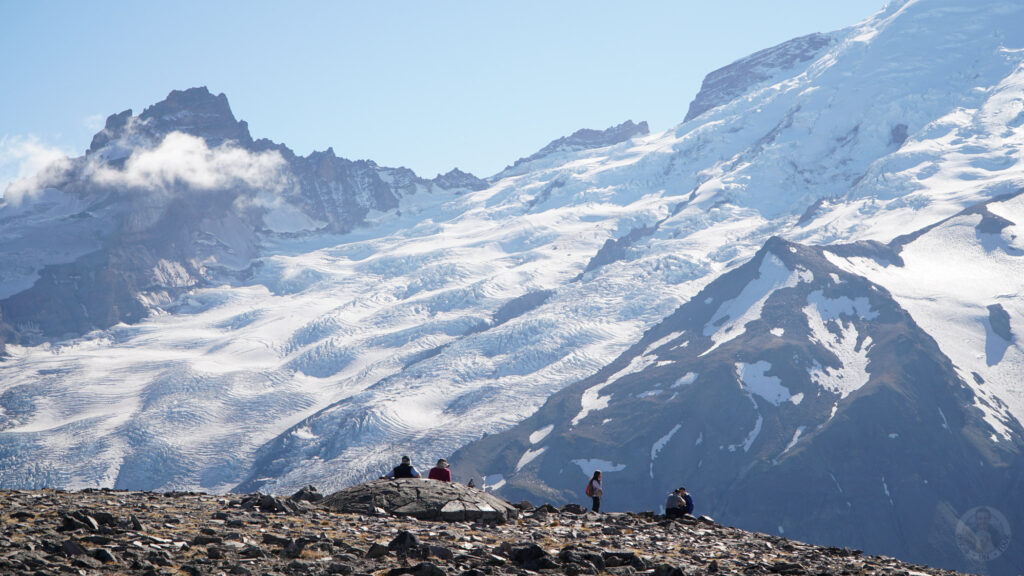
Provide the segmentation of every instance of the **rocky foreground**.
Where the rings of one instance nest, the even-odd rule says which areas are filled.
[[[0,491],[0,573],[46,575],[72,574],[209,575],[232,574],[422,576],[471,576],[543,573],[575,575],[590,574],[678,576],[685,574],[879,575],[892,576],[948,575],[952,572],[911,565],[889,558],[863,556],[859,551],[816,546],[718,525],[706,519],[669,520],[653,514],[594,514],[574,505],[562,507],[519,505],[519,515],[504,523],[493,520],[429,521],[393,514],[373,505],[363,513],[331,511],[314,489],[305,489],[286,499],[257,494],[220,496],[197,493],[149,493],[100,490],[72,491]]]

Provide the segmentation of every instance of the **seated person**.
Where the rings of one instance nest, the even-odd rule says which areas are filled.
[[[419,472],[411,465],[411,459],[407,456],[403,456],[401,460],[401,464],[397,466],[390,472],[386,476],[386,478],[420,478],[421,476]]]
[[[666,502],[666,517],[673,518],[681,517],[687,514],[692,514],[693,510],[693,503],[692,498],[687,492],[684,486],[673,491],[669,496]]]
[[[432,479],[447,482],[452,482],[452,477],[451,472],[449,469],[449,465],[446,459],[442,458],[437,461],[436,466],[429,471],[428,475],[428,479]]]

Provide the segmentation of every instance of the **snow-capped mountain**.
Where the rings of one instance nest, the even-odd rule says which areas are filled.
[[[5,195],[0,297],[6,320],[23,342],[81,334],[93,328],[106,328],[122,320],[136,321],[155,308],[171,304],[179,295],[203,285],[246,275],[259,255],[261,238],[310,232],[345,232],[362,223],[371,211],[396,210],[400,197],[432,192],[472,190],[487,187],[485,182],[457,170],[428,182],[405,168],[383,168],[372,162],[337,158],[331,149],[301,159],[284,146],[265,140],[252,141],[246,122],[235,120],[224,95],[214,96],[203,87],[173,93],[135,118],[130,110],[109,117],[105,128],[95,136],[86,155],[54,167],[33,181],[19,183]]]
[[[986,385],[970,363],[955,365],[914,318],[953,324],[937,328],[936,333],[959,332],[975,350],[986,350],[985,362],[996,367],[1017,337],[1007,324],[1005,287],[1022,279],[1021,238],[999,235],[1006,227],[974,213],[954,217],[905,245],[868,243],[810,248],[773,237],[750,261],[716,279],[598,373],[555,394],[540,410],[511,430],[476,441],[453,455],[453,466],[479,478],[512,500],[575,501],[595,468],[603,471],[607,505],[617,509],[659,509],[668,493],[681,483],[698,497],[700,512],[757,530],[967,569],[972,568],[953,537],[962,514],[973,506],[988,505],[1002,511],[1012,527],[1023,521],[1024,430],[999,398],[1020,398],[1019,390],[998,388],[1003,379]],[[964,280],[976,296],[990,295],[994,304],[971,313],[961,307],[955,314],[909,314],[931,287],[889,282],[903,292],[894,294],[866,278],[902,274],[933,263],[935,241],[941,242],[943,258],[993,259],[1011,267]],[[991,206],[1024,222],[1024,193]],[[1008,573],[1022,561],[1019,553],[1009,553],[991,568]]]
[[[651,135],[642,123],[568,135],[484,181],[457,171],[426,181],[407,171],[336,158],[331,150],[301,158],[266,140],[253,140],[222,99],[196,89],[176,93],[138,115],[113,115],[86,154],[8,189],[0,206],[0,297],[7,357],[0,365],[0,485],[289,490],[311,481],[328,490],[374,476],[405,452],[424,464],[488,435],[459,454],[457,477],[483,473],[503,487],[563,499],[583,485],[585,468],[607,460],[608,479],[633,478],[638,495],[607,506],[657,505],[664,488],[683,481],[700,487],[704,509],[726,522],[926,557],[918,536],[851,529],[843,489],[916,532],[925,517],[955,518],[985,501],[1016,520],[1024,394],[1020,388],[1022,292],[1019,190],[1024,187],[1024,6],[1013,0],[898,0],[856,27],[792,40],[711,73],[679,126]],[[821,517],[754,502],[760,483],[793,499],[820,493]],[[615,447],[613,431],[622,427],[635,444]],[[680,412],[683,398],[717,410]]]

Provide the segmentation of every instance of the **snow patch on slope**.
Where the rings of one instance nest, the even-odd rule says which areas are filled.
[[[674,332],[650,344],[644,352],[643,355],[649,355],[655,350],[679,338],[684,332],[679,330],[678,332]]]
[[[808,321],[812,339],[832,352],[839,360],[840,366],[835,368],[816,366],[809,371],[812,381],[828,391],[839,394],[842,399],[862,387],[869,381],[870,375],[867,369],[869,361],[868,356],[871,345],[871,337],[866,337],[861,341],[852,317],[870,320],[877,317],[877,312],[872,311],[866,298],[849,299],[845,297],[836,299],[825,298],[819,290],[808,295],[808,305],[802,310]],[[844,317],[852,320],[844,322]]]
[[[801,426],[794,432],[794,436],[784,449],[782,454],[786,453],[794,447],[795,447],[802,435],[806,430],[806,426]]]
[[[785,401],[790,400],[792,396],[789,390],[781,384],[781,379],[774,376],[769,376],[765,374],[772,369],[771,363],[764,361],[759,361],[753,364],[740,363],[735,364],[742,386],[750,393],[756,394],[776,406]]]
[[[605,381],[590,387],[581,395],[581,410],[571,421],[572,426],[578,425],[590,412],[605,409],[609,404],[611,396],[601,396],[600,391],[625,376],[642,371],[657,361],[657,356],[637,356],[632,358],[629,365],[614,374]]]
[[[681,424],[676,424],[669,432],[657,440],[652,446],[650,454],[650,477],[654,479],[654,462],[664,447],[681,428]]]
[[[533,449],[526,450],[517,463],[515,470],[517,473],[525,466],[534,460],[548,449],[546,447],[542,447],[535,450]]]
[[[694,383],[698,377],[698,373],[688,372],[679,378],[672,384],[671,388],[677,388],[687,386]]]
[[[754,426],[742,444],[743,445],[732,445],[728,448],[731,452],[735,452],[737,448],[742,447],[743,451],[748,452],[759,435],[761,431],[763,423],[763,416],[758,412],[756,421]]]
[[[756,419],[753,427],[742,443],[729,445],[727,449],[731,452],[735,452],[742,447],[744,452],[748,452],[760,434],[764,420],[756,400],[751,392],[747,391],[746,396],[750,401],[756,413]]]
[[[482,484],[481,489],[487,491],[497,491],[507,483],[503,475],[499,474],[489,474],[483,476],[481,480]]]
[[[553,424],[541,428],[537,430],[530,434],[529,438],[530,444],[536,444],[540,442],[550,434],[554,427]]]
[[[703,334],[711,338],[713,345],[700,356],[706,355],[725,343],[738,337],[744,333],[746,324],[760,318],[764,304],[774,292],[781,289],[794,287],[800,282],[809,281],[807,270],[790,271],[775,254],[767,253],[762,261],[757,278],[746,285],[737,297],[722,303],[703,329]]]
[[[626,469],[626,464],[617,464],[610,461],[599,459],[575,459],[570,462],[577,465],[585,476],[592,477],[594,472],[599,470],[603,473],[612,472],[618,472]]]

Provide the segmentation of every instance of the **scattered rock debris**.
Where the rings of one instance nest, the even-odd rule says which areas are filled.
[[[219,496],[200,493],[156,493],[98,490],[72,492],[46,491],[0,491],[0,573],[43,576],[103,574],[217,576],[221,575],[462,576],[522,576],[532,574],[639,576],[682,576],[712,574],[810,576],[828,575],[891,576],[914,574],[949,576],[954,572],[916,566],[885,557],[868,557],[855,550],[810,545],[774,536],[747,532],[692,518],[670,520],[652,513],[593,514],[576,507],[523,507],[501,519],[426,521],[388,511],[388,501],[382,514],[357,513],[333,511],[328,505],[340,499],[279,498],[261,494]]]

